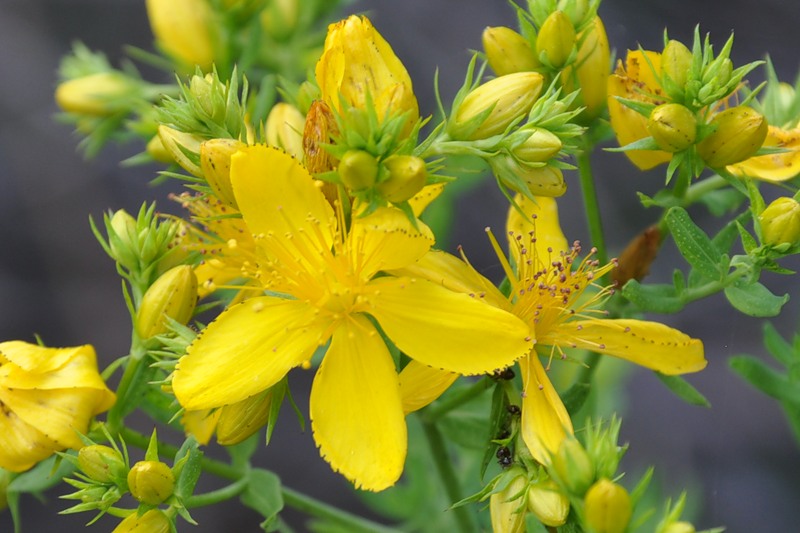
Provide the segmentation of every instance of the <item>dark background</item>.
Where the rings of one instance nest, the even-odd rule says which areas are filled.
[[[52,120],[56,110],[52,97],[58,61],[78,39],[118,61],[125,43],[150,49],[151,37],[142,0],[0,0],[0,340],[31,339],[36,332],[52,347],[93,343],[104,365],[126,352],[130,335],[118,277],[88,228],[89,213],[98,221],[106,209],[126,208],[133,213],[143,201],[158,200],[162,206],[172,186],[148,187],[156,168],[120,168],[119,161],[140,150],[139,145],[108,149],[89,163],[75,150],[78,139],[69,128]],[[623,439],[633,443],[623,466],[634,473],[655,462],[664,487],[672,494],[690,487],[699,527],[727,526],[728,533],[795,531],[800,515],[800,456],[777,404],[747,386],[727,368],[727,357],[744,352],[761,355],[761,320],[738,315],[720,296],[689,306],[680,316],[660,318],[705,341],[708,369],[690,379],[712,401],[712,410],[685,405],[668,393],[649,372],[634,369],[625,399]],[[798,67],[800,3],[766,0],[757,3],[727,0],[650,2],[606,0],[599,10],[618,56],[639,43],[646,49],[660,49],[665,25],[673,37],[688,42],[696,22],[720,48],[731,31],[737,32],[732,58],[736,65],[759,59],[769,50],[781,78],[793,81]],[[433,111],[433,73],[438,67],[442,96],[448,102],[462,80],[470,49],[480,49],[480,33],[486,25],[514,25],[513,13],[504,0],[372,0],[353,3],[351,10],[371,9],[373,22],[409,68],[425,114]],[[329,470],[316,451],[309,433],[302,434],[288,416],[269,447],[258,456],[260,464],[277,472],[286,484],[334,504],[363,510],[345,480]],[[614,253],[658,215],[639,206],[633,191],[656,192],[663,172],[641,174],[620,155],[599,153],[594,162],[604,220]],[[485,226],[501,227],[506,202],[488,180],[461,200],[452,244],[465,244],[474,263],[489,274],[498,271],[482,232]],[[58,517],[55,511],[66,507],[54,491],[47,509],[30,497],[23,506],[24,531],[80,531],[89,515]],[[259,531],[257,514],[237,505],[193,512],[200,527],[181,526],[181,531]],[[576,176],[569,175],[570,189],[559,205],[567,238],[588,241]],[[664,249],[652,278],[666,280],[680,260],[671,248]],[[792,299],[778,322],[779,331],[789,336],[798,323],[797,303]],[[792,278],[767,277],[765,281],[775,292],[795,294]],[[303,409],[310,376],[299,372],[292,382]],[[113,530],[115,520],[102,520],[93,530]],[[0,531],[11,530],[8,512],[0,515]],[[709,217],[701,208],[691,214],[703,224]],[[287,510],[285,517],[297,525],[303,518]]]

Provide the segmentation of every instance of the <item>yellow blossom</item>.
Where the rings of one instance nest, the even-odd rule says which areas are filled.
[[[210,3],[206,0],[147,0],[146,5],[152,31],[158,43],[165,52],[193,71],[195,64],[205,71],[209,70],[214,60],[214,46],[211,31],[212,13]]]
[[[751,157],[743,161],[727,167],[728,171],[735,175],[754,178],[766,181],[779,182],[788,180],[800,174],[800,128],[789,129],[789,130],[769,125],[765,142],[761,146],[783,149],[787,152]]]
[[[4,416],[0,420],[0,467],[15,472],[23,472],[55,452],[68,448],[79,449],[84,445],[78,435],[87,432],[90,421],[96,415],[109,409],[115,401],[115,396],[107,387],[98,373],[94,349],[89,345],[67,348],[49,348],[20,341],[0,342],[0,410]]]
[[[650,136],[647,130],[647,118],[618,101],[616,97],[620,97],[656,105],[664,103],[663,91],[657,79],[661,69],[661,55],[655,51],[628,51],[624,65],[619,61],[616,70],[608,79],[608,105],[611,124],[621,147]],[[641,170],[647,170],[670,160],[673,154],[656,150],[631,150],[623,153]]]
[[[316,78],[324,101],[334,110],[341,111],[341,103],[363,109],[370,97],[379,118],[407,113],[407,134],[419,118],[418,104],[413,91],[411,79],[403,64],[386,41],[376,30],[366,17],[353,15],[344,20],[329,26],[323,53],[316,66]]]
[[[419,221],[415,229],[404,212],[385,206],[366,216],[354,218],[349,229],[345,229],[342,209],[331,206],[310,174],[298,161],[278,149],[252,145],[232,157],[231,182],[244,221],[256,244],[253,278],[270,294],[252,297],[227,309],[198,336],[178,363],[171,385],[180,403],[188,410],[211,409],[236,402],[266,390],[282,379],[291,368],[304,364],[321,345],[328,348],[314,379],[309,403],[313,434],[323,458],[360,488],[379,491],[395,483],[402,471],[408,443],[398,374],[389,352],[370,315],[397,347],[421,364],[461,374],[479,374],[506,367],[530,349],[529,326],[509,313],[421,278],[376,276],[379,272],[404,267],[425,254],[433,243],[431,232]]]

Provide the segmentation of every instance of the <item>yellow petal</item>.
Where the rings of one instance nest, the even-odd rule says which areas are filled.
[[[428,366],[467,375],[482,374],[507,367],[530,350],[532,339],[529,327],[514,315],[463,293],[454,292],[422,279],[385,277],[373,280],[369,287],[375,291],[369,297],[373,306],[369,311],[378,321],[386,333],[398,347],[412,358]]]
[[[453,291],[472,295],[476,295],[493,306],[508,310],[511,308],[507,298],[502,294],[492,282],[479,274],[476,270],[460,259],[450,254],[437,250],[431,250],[415,262],[403,268],[391,271],[398,277],[422,278]]]
[[[66,348],[51,348],[29,343],[22,341],[7,341],[0,343],[0,355],[8,361],[28,372],[34,372],[41,373],[50,372],[61,367],[82,351],[89,350],[94,354],[93,348],[89,345]]]
[[[419,230],[414,228],[408,218],[401,210],[391,207],[384,207],[367,216],[354,218],[348,238],[349,254],[353,263],[354,272],[361,272],[365,279],[371,278],[378,271],[399,268],[412,263],[427,252],[434,243],[434,237],[429,228],[421,222],[417,222]]]
[[[458,377],[458,374],[433,368],[412,360],[403,369],[400,374],[400,391],[404,413],[407,414],[423,408],[435,400],[453,384]]]
[[[200,334],[187,350],[187,354],[180,359],[173,377],[172,385],[176,396],[183,407],[189,410],[207,409],[237,402],[275,385],[291,369],[309,359],[320,344],[326,342],[325,332],[329,324],[315,321],[315,309],[300,301],[263,296],[249,299],[226,310]]]
[[[181,423],[187,435],[191,435],[197,440],[200,445],[207,445],[214,433],[221,411],[220,409],[211,410],[205,409],[203,410],[184,411],[181,419]]]
[[[559,257],[560,252],[569,252],[569,244],[560,227],[557,202],[555,198],[545,197],[537,197],[535,202],[518,193],[515,198],[516,203],[527,217],[523,217],[519,211],[511,205],[509,209],[506,225],[507,231],[523,237],[523,241],[527,243],[527,236],[531,231],[535,232],[535,240],[536,256],[540,258],[546,258],[550,256]],[[515,246],[511,246],[510,251],[516,263],[519,261],[519,249]]]
[[[435,184],[425,186],[422,190],[409,200],[409,203],[416,217],[419,217],[428,205],[434,200],[443,192],[445,184],[443,183],[437,183]]]
[[[345,322],[334,332],[332,342],[315,376],[310,397],[310,414],[314,436],[322,455],[332,467],[353,482],[358,489],[380,491],[393,485],[401,475],[407,450],[407,432],[400,397],[398,376],[392,359],[380,335],[364,316],[354,315],[351,321]]]
[[[256,238],[256,242],[265,250],[268,256],[289,263],[299,261],[302,268],[316,270],[321,260],[320,250],[330,250],[333,240],[333,234],[336,224],[333,210],[314,180],[308,172],[298,161],[278,148],[256,145],[242,149],[231,157],[231,181],[238,205],[247,225]]]
[[[55,450],[62,449],[57,443],[47,437],[40,431],[14,416],[0,416],[0,467],[13,472],[21,472],[29,469],[36,463],[52,455]]]
[[[558,394],[555,390],[539,360],[534,351],[530,356],[520,359],[519,363],[522,375],[523,384],[522,413],[522,433],[523,439],[534,458],[542,464],[548,464],[550,455],[556,452],[567,434],[573,435],[573,428],[571,420]]]
[[[630,319],[598,319],[594,320],[570,321],[555,328],[551,339],[540,339],[543,345],[554,344],[564,347],[572,346],[617,357],[665,374],[672,375],[696,372],[706,367],[706,363],[702,341],[692,338],[677,330],[660,323]]]
[[[739,176],[746,176],[763,180],[777,182],[788,180],[794,177],[800,173],[800,128],[786,130],[773,126],[769,126],[767,137],[762,147],[775,147],[787,150],[787,152],[769,155],[756,156],[726,168],[732,173]]]

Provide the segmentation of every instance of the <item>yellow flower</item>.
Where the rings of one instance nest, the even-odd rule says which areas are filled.
[[[779,182],[793,178],[800,173],[800,127],[789,130],[770,125],[763,147],[773,147],[788,150],[782,153],[752,157],[741,162],[727,167],[728,171],[735,175],[754,178],[766,181]]]
[[[368,94],[379,118],[407,113],[407,134],[419,118],[418,104],[413,91],[411,79],[405,68],[390,46],[366,17],[353,15],[344,20],[329,26],[323,53],[316,66],[316,78],[324,101],[334,110],[341,111],[341,102],[357,108],[365,109]]]
[[[0,342],[0,410],[4,416],[0,420],[0,467],[15,472],[22,472],[58,451],[68,448],[79,449],[84,445],[78,435],[87,432],[89,423],[94,416],[109,409],[115,401],[115,396],[107,387],[98,373],[94,349],[89,345],[67,348],[48,348],[20,341]]]
[[[212,23],[212,12],[208,0],[146,0],[147,11],[153,33],[160,47],[168,54],[181,63],[191,71],[196,64],[204,71],[208,71],[211,67],[214,60],[214,45],[211,33]]]
[[[567,435],[573,432],[571,420],[538,355],[539,349],[551,359],[566,357],[564,350],[571,348],[585,349],[621,358],[666,374],[679,374],[698,371],[706,366],[702,342],[657,322],[628,319],[607,319],[597,306],[610,291],[606,288],[591,296],[586,292],[599,278],[613,268],[613,263],[601,266],[590,256],[579,261],[580,246],[576,243],[569,249],[559,225],[556,202],[553,198],[537,197],[536,204],[518,194],[516,201],[528,218],[511,208],[507,223],[511,256],[518,269],[513,269],[494,238],[490,236],[512,288],[508,299],[490,282],[469,266],[443,253],[431,252],[414,264],[397,273],[427,278],[453,290],[465,292],[511,312],[530,325],[535,335],[537,349],[518,361],[523,382],[522,419],[522,437],[537,461],[546,465]],[[437,277],[436,273],[445,270],[448,274],[447,278]],[[528,220],[535,220],[535,228]]]
[[[358,487],[378,491],[394,484],[402,472],[407,446],[407,435],[397,369],[372,318],[399,349],[422,364],[462,374],[479,374],[508,366],[530,349],[529,327],[511,314],[423,279],[375,275],[382,271],[404,267],[427,252],[433,241],[431,233],[420,221],[416,230],[402,211],[384,206],[368,216],[354,218],[348,231],[344,227],[342,210],[333,208],[303,165],[279,149],[252,145],[232,157],[231,182],[244,222],[256,241],[255,276],[269,295],[256,296],[227,309],[198,336],[178,363],[171,385],[180,403],[188,410],[208,409],[231,404],[268,389],[284,377],[289,370],[306,362],[321,345],[328,348],[314,379],[310,399],[311,430],[324,458]]]
[[[656,76],[661,72],[661,55],[656,51],[628,51],[625,64],[619,61],[616,70],[608,79],[608,105],[611,124],[621,147],[650,136],[647,130],[647,118],[618,101],[615,97],[620,97],[656,105],[664,103],[663,91]],[[666,152],[654,150],[634,150],[623,152],[640,170],[647,170],[670,160],[672,155]]]

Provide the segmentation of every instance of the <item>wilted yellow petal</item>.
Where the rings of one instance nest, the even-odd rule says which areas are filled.
[[[728,166],[727,170],[735,175],[750,177],[767,181],[780,182],[793,178],[800,173],[800,128],[786,130],[773,126],[769,126],[766,139],[762,147],[775,147],[787,150],[787,152],[769,155],[755,156],[734,165]]]
[[[332,342],[317,372],[312,386],[309,410],[315,439],[322,455],[332,466],[355,484],[356,488],[374,491],[380,491],[393,485],[401,475],[407,450],[407,433],[400,397],[398,376],[392,359],[380,335],[365,317],[356,314],[351,321],[343,322],[334,333]]]
[[[520,359],[519,364],[521,371],[523,383],[522,412],[522,433],[523,439],[531,453],[537,461],[543,464],[548,464],[550,455],[556,452],[567,434],[573,434],[573,428],[571,420],[558,394],[550,381],[535,352],[532,352],[530,356]]]
[[[407,414],[422,408],[434,401],[458,378],[458,374],[433,368],[413,360],[403,368],[400,374],[400,391],[404,413]]]
[[[530,328],[516,316],[479,300],[480,296],[471,297],[466,294],[454,292],[422,279],[385,277],[373,280],[368,286],[375,292],[369,296],[372,306],[369,311],[378,321],[386,333],[398,347],[412,358],[426,365],[466,375],[482,374],[507,367],[529,350],[532,342]]]

